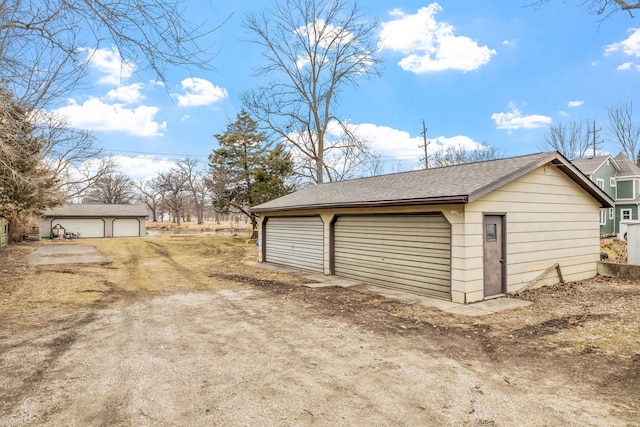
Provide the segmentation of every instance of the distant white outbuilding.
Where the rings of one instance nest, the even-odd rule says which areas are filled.
[[[139,204],[65,204],[45,211],[40,221],[40,234],[42,238],[49,238],[71,236],[82,238],[128,237],[140,237],[146,235],[146,221],[149,212],[145,205]]]
[[[259,216],[260,238],[259,261],[294,267],[357,280],[363,282],[463,303],[474,302],[515,292],[534,282],[539,286],[565,280],[579,280],[595,276],[600,254],[600,209],[613,207],[613,200],[560,153],[548,152],[524,156],[316,185],[251,208]]]

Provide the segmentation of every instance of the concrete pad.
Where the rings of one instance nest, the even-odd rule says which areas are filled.
[[[472,304],[462,305],[446,310],[445,311],[455,314],[459,314],[469,316],[479,316],[491,314],[507,310],[520,308],[528,306],[532,304],[532,302],[511,298],[494,298],[496,299],[487,300]]]
[[[31,254],[27,258],[28,264],[33,265],[77,264],[82,263],[98,263],[107,261],[105,257],[96,250],[95,246],[85,245],[72,245],[62,244],[58,245],[40,246]]]
[[[334,276],[329,276],[322,274],[266,263],[246,262],[245,264],[258,268],[277,271],[294,273],[310,282],[303,285],[312,288],[335,287],[344,287],[355,291],[372,295],[378,295],[393,299],[409,304],[418,304],[437,309],[449,313],[470,316],[483,316],[506,310],[529,306],[532,302],[511,298],[497,298],[470,304],[462,304],[388,288],[372,285],[357,281]]]

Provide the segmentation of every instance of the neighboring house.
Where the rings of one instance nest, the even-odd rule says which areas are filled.
[[[619,153],[615,158],[609,155],[604,155],[587,158],[576,159],[571,162],[599,187],[605,191],[615,202],[615,206],[607,209],[602,209],[600,213],[600,231],[602,236],[617,235],[623,238],[626,231],[623,221],[640,219],[638,215],[640,202],[640,168],[623,154]]]
[[[81,238],[122,237],[135,237],[144,236],[146,232],[146,219],[148,215],[148,211],[144,204],[66,204],[45,211],[40,222],[40,231],[41,237],[48,238],[61,234],[77,235]]]
[[[613,206],[613,200],[558,152],[549,152],[525,156],[316,185],[251,208],[259,215],[260,241],[259,261],[289,266],[464,303],[496,297],[518,290],[558,263],[565,280],[579,280],[595,276],[600,253],[599,228],[599,211]],[[555,269],[550,271],[537,285],[557,283],[559,278]]]

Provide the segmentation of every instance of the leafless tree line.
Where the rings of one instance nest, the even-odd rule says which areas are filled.
[[[183,221],[194,221],[198,224],[203,224],[206,218],[214,218],[218,220],[230,216],[217,211],[213,205],[211,186],[207,173],[200,165],[197,159],[191,158],[185,158],[178,161],[175,166],[165,171],[157,172],[155,176],[146,180],[135,181],[118,171],[114,170],[97,179],[93,186],[83,193],[79,198],[83,203],[112,204],[125,204],[140,203],[145,205],[151,214],[152,221],[162,221],[166,218],[180,226]]]
[[[565,123],[559,123],[551,125],[545,134],[541,145],[543,149],[550,149],[558,151],[570,159],[586,157],[598,154],[602,148],[606,138],[612,145],[616,147],[635,163],[640,163],[640,121],[634,117],[633,106],[633,101],[630,99],[626,101],[611,105],[607,110],[609,122],[606,128],[597,127],[594,121],[589,120],[581,121],[572,121]]]

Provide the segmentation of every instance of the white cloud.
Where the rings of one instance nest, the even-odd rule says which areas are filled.
[[[580,101],[576,100],[577,101],[569,101],[567,104],[568,107],[571,108],[579,107],[583,105],[584,103],[584,101]]]
[[[166,158],[162,158],[146,155],[131,156],[117,155],[113,157],[120,171],[125,175],[136,181],[139,180],[147,180],[155,177],[158,172],[164,172],[176,166],[175,162]]]
[[[395,129],[386,126],[382,126],[366,123],[354,125],[355,132],[369,144],[371,148],[378,152],[385,157],[391,157],[399,159],[412,160],[418,160],[424,151],[418,147],[423,143],[422,137],[411,137],[408,132]],[[340,131],[336,128],[335,132],[336,134]]]
[[[130,104],[138,102],[145,98],[141,95],[141,91],[145,86],[141,83],[137,83],[129,85],[120,86],[107,92],[106,98],[111,100],[120,101],[126,104]]]
[[[110,49],[94,49],[84,48],[81,50],[87,53],[87,60],[92,68],[105,75],[97,81],[101,84],[120,85],[121,82],[126,80],[132,75],[135,70],[135,66],[133,63],[123,60],[117,48],[113,47]]]
[[[570,115],[569,113],[563,110],[561,110],[558,112],[561,116],[565,117],[569,117]]]
[[[353,34],[340,27],[336,27],[321,19],[315,19],[313,23],[310,23],[297,29],[296,33],[307,37],[312,42],[317,42],[318,46],[324,49],[329,48],[333,46],[349,44],[353,41]]]
[[[501,43],[505,46],[512,47],[516,47],[517,45],[517,41],[515,40],[505,40]]]
[[[496,51],[485,46],[479,46],[477,42],[466,36],[456,36],[454,32],[455,28],[448,23],[435,21],[434,15],[442,9],[439,4],[433,3],[427,7],[420,8],[416,14],[408,15],[396,8],[391,14],[395,19],[382,24],[381,39],[381,47],[405,55],[398,64],[402,69],[416,73],[436,72],[452,69],[464,71],[474,71],[489,61]]]
[[[625,62],[617,67],[616,70],[621,71],[628,70],[632,69],[640,71],[640,65],[637,65],[632,62]]]
[[[119,131],[143,137],[162,136],[162,132],[166,129],[166,122],[158,122],[154,120],[159,108],[151,106],[139,106],[135,108],[127,108],[121,104],[107,104],[96,98],[92,98],[79,105],[75,100],[70,100],[70,104],[54,111],[68,117],[73,127],[97,131]]]
[[[466,136],[458,135],[459,136],[450,137],[438,136],[433,142],[440,146],[436,148],[441,148],[445,149],[450,147],[457,148],[461,147],[469,151],[478,150],[483,148],[483,145],[475,141],[471,138]]]
[[[640,28],[632,28],[627,31],[631,33],[628,38],[620,42],[614,43],[606,46],[605,50],[605,54],[608,54],[621,51],[624,54],[628,56],[640,57]]]
[[[186,78],[181,83],[183,89],[187,92],[183,95],[175,95],[178,99],[178,105],[186,107],[193,106],[204,106],[213,104],[227,98],[228,94],[226,89],[214,85],[207,80],[200,78]]]
[[[399,160],[414,161],[420,161],[424,156],[424,148],[420,148],[424,143],[424,138],[421,136],[412,137],[408,132],[396,129],[390,127],[367,123],[352,126],[356,133],[367,142],[372,149],[379,153],[385,158],[391,158]],[[451,137],[440,136],[433,138],[428,138],[428,151],[431,152],[449,147],[463,147],[469,150],[477,150],[483,147],[481,143],[476,142],[470,137],[460,135]],[[333,133],[338,133],[339,129],[335,128]]]
[[[552,121],[551,117],[540,115],[533,115],[523,116],[520,110],[516,108],[515,104],[512,102],[508,104],[508,109],[511,111],[491,114],[491,118],[495,121],[498,129],[505,129],[514,130],[523,128],[528,129],[543,127],[551,123]]]

